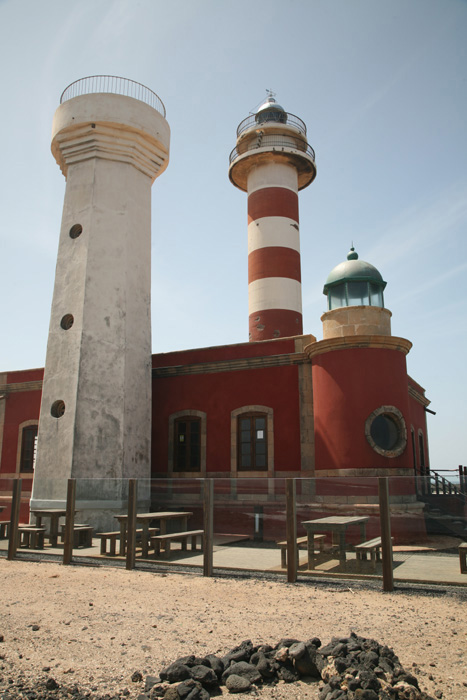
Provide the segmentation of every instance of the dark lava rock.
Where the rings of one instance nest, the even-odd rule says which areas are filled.
[[[219,679],[220,679],[224,670],[224,664],[220,658],[213,654],[208,654],[206,657],[206,665],[210,666],[214,671]]]
[[[150,675],[146,677],[144,691],[147,692],[151,690],[156,684],[160,683],[160,678],[156,676],[150,676]]]
[[[251,656],[256,650],[252,644],[251,640],[244,640],[241,644],[234,648],[226,655],[222,659],[225,669],[233,662],[245,661],[249,661]]]
[[[59,688],[59,685],[55,679],[51,677],[52,678],[48,678],[46,682],[46,689],[49,690],[55,690]]]
[[[214,670],[208,666],[202,665],[193,666],[190,670],[191,678],[200,683],[204,687],[208,689],[211,688],[218,688],[218,678]]]
[[[142,675],[139,671],[135,671],[132,675],[131,677],[131,681],[134,682],[141,682],[143,679]]]
[[[233,663],[226,669],[222,675],[222,680],[225,682],[232,675],[236,675],[247,679],[251,683],[262,683],[262,675],[255,666],[244,661],[239,662]]]
[[[226,686],[230,693],[235,693],[248,692],[251,688],[251,684],[249,680],[245,677],[240,676],[233,674],[227,677]]]
[[[171,683],[179,682],[191,677],[190,668],[186,665],[177,661],[164,669],[159,673],[161,680],[166,680]]]

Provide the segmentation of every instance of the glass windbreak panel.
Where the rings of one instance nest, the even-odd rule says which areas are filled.
[[[281,567],[281,547],[277,544],[285,539],[286,520],[285,503],[285,487],[283,479],[254,478],[214,479],[214,551],[213,556],[214,570],[218,569],[268,572],[274,575],[284,576],[287,570]]]
[[[295,479],[296,489],[297,542],[300,575],[320,577],[365,576],[382,576],[382,570],[379,544],[380,530],[378,499],[378,481],[374,478],[349,477]]]
[[[347,282],[348,304],[349,306],[362,305],[368,305],[369,303],[368,282]]]
[[[408,477],[394,477],[389,479],[389,487],[391,511],[391,533],[393,540],[394,577],[396,584],[399,579],[405,582],[438,584],[443,585],[466,585],[466,573],[461,573],[459,545],[463,542],[463,534],[456,523],[456,513],[460,512],[460,503],[463,499],[456,494],[454,488],[455,484],[446,479],[444,486],[445,494],[436,477],[428,475]],[[449,494],[449,483],[453,493]]]
[[[337,286],[330,289],[328,293],[328,305],[330,310],[342,307],[347,306],[345,291],[345,285],[343,284]]]
[[[373,306],[384,307],[383,296],[383,292],[382,288],[378,285],[370,283],[370,304]]]

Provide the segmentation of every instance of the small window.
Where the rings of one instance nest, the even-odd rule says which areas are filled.
[[[196,417],[186,416],[176,420],[174,426],[174,470],[179,472],[192,471],[200,471],[201,465],[201,419]]]
[[[242,414],[238,419],[238,470],[267,470],[267,416],[264,414]]]
[[[32,425],[30,426],[26,426],[22,431],[21,453],[20,470],[22,472],[33,472],[35,466],[37,447],[37,443],[38,425]]]
[[[425,473],[425,466],[426,468],[425,460],[425,456],[424,441],[423,434],[420,430],[418,437],[419,437],[419,449],[420,469],[422,474]]]
[[[416,449],[415,432],[412,426],[411,431],[412,450],[413,456],[413,466],[415,473],[417,470],[417,460]]]

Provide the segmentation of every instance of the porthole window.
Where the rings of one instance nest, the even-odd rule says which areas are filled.
[[[74,321],[74,318],[72,314],[67,314],[62,317],[60,324],[61,328],[65,330],[69,330],[73,325]]]
[[[407,443],[407,432],[405,422],[402,414],[395,406],[381,406],[370,414],[365,423],[365,435],[371,447],[380,455],[391,458],[401,455],[404,451]]]
[[[57,400],[52,404],[51,409],[51,415],[55,418],[59,418],[63,416],[65,412],[65,404],[63,400]]]
[[[74,239],[78,238],[81,234],[83,230],[81,225],[80,224],[76,224],[71,227],[69,234],[70,238]]]

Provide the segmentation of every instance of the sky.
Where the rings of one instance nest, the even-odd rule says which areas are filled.
[[[386,281],[385,304],[392,312],[392,334],[410,339],[414,345],[407,358],[409,374],[425,388],[436,416],[428,415],[431,467],[440,470],[467,464],[466,420],[467,270],[467,0],[279,0],[0,0],[1,130],[3,137],[0,164],[0,317],[1,321],[0,372],[44,366],[65,181],[49,150],[52,120],[65,86],[87,75],[118,75],[138,81],[155,91],[165,104],[171,132],[170,164],[152,188],[152,337],[153,353],[248,341],[247,197],[228,180],[228,158],[235,145],[237,125],[265,99],[269,88],[286,111],[299,116],[307,125],[309,141],[316,153],[317,178],[299,197],[304,331],[322,339],[321,315],[327,308],[322,286],[332,268],[345,259],[352,242],[361,258],[377,266]]]

